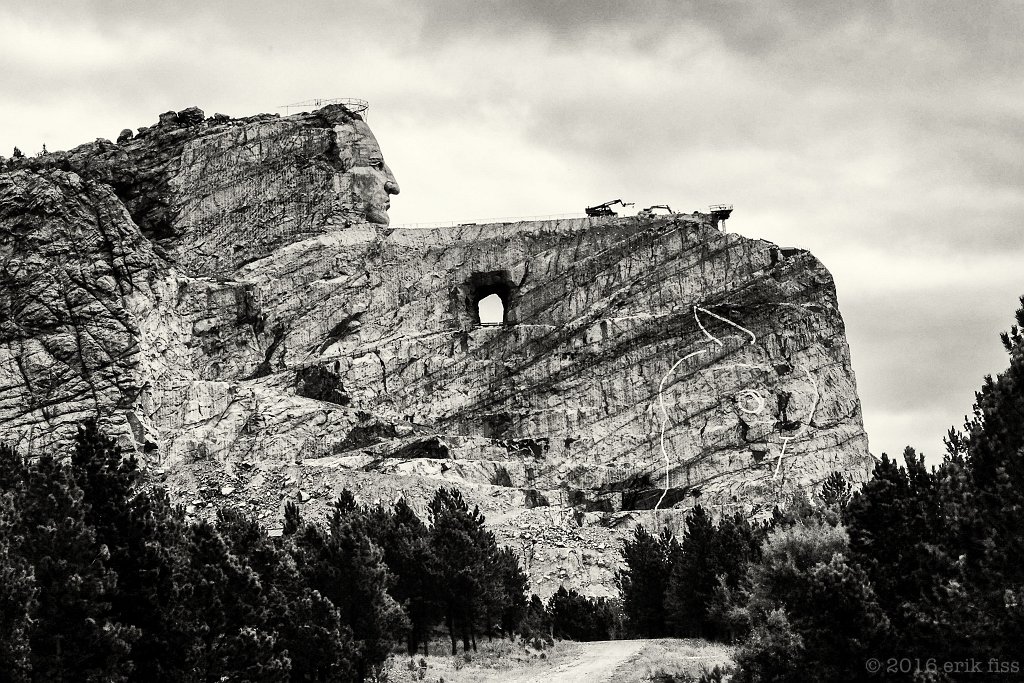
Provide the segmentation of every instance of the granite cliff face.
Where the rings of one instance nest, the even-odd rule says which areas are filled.
[[[840,313],[829,273],[810,253],[722,232],[703,214],[471,225],[429,230],[391,229],[385,212],[398,186],[364,120],[338,104],[308,114],[208,119],[196,109],[163,115],[157,126],[56,154],[20,161],[0,173],[0,438],[30,453],[68,441],[78,420],[94,415],[186,503],[190,514],[207,515],[215,503],[246,507],[275,527],[285,500],[299,500],[314,519],[346,485],[368,502],[405,496],[418,506],[440,485],[458,485],[481,507],[501,540],[521,552],[538,593],[549,594],[565,581],[594,594],[608,593],[618,558],[616,541],[635,523],[677,524],[692,505],[758,516],[838,470],[862,481],[872,467]],[[505,303],[504,325],[480,325],[476,304],[492,293]]]

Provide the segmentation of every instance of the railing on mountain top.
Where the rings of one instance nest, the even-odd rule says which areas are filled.
[[[512,223],[532,221],[574,219],[587,218],[583,212],[573,213],[527,216],[485,218],[462,220],[431,222],[394,224],[388,227],[407,229],[429,229],[433,228]]]
[[[280,106],[278,109],[285,109],[285,115],[289,115],[293,111],[313,111],[322,107],[333,104],[339,104],[343,105],[353,113],[362,115],[365,121],[368,113],[368,101],[358,98],[317,98]]]

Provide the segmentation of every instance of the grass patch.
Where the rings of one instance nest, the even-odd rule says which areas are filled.
[[[698,639],[658,639],[647,642],[639,653],[619,667],[612,678],[617,683],[682,683],[690,681],[698,681],[703,673],[710,671],[717,665],[724,668],[733,666],[734,648],[730,646]]]
[[[446,683],[491,683],[504,680],[510,675],[527,671],[541,673],[572,657],[579,645],[575,643],[558,641],[542,650],[536,649],[520,640],[510,640],[478,641],[478,651],[450,655],[450,640],[438,639],[430,643],[431,656],[425,657],[419,654],[411,658],[403,652],[394,654],[387,660],[388,679],[391,683],[422,681],[426,683],[438,683],[440,678]]]

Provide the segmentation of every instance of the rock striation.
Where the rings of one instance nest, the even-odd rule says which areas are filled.
[[[676,525],[692,505],[758,517],[838,470],[860,482],[872,468],[842,321],[830,273],[808,252],[722,232],[705,213],[592,218],[419,229],[390,228],[386,211],[399,188],[365,120],[338,104],[310,113],[237,119],[190,110],[162,115],[159,124],[59,153],[7,163],[0,179],[0,438],[30,453],[67,443],[78,421],[99,414],[102,423],[198,516],[224,504],[246,508],[274,527],[287,500],[302,502],[311,518],[323,513],[342,485],[371,503],[405,497],[420,508],[439,485],[458,485],[486,514],[500,540],[521,552],[538,593],[549,594],[563,583],[607,595],[618,559],[617,541],[634,523]],[[481,325],[477,304],[495,293],[504,304],[503,324]]]

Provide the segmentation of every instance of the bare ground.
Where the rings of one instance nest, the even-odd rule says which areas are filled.
[[[619,640],[617,641],[598,641],[578,644],[578,650],[561,664],[556,665],[550,669],[542,672],[527,671],[524,676],[505,679],[519,683],[551,683],[555,681],[567,683],[600,683],[611,680],[612,675],[624,662],[640,653],[644,646],[645,640]]]
[[[466,662],[463,656],[433,656],[427,659],[429,668],[422,679],[395,661],[390,681],[421,680],[427,683],[435,683],[442,678],[447,683],[644,683],[660,672],[696,677],[703,671],[714,666],[731,664],[733,651],[729,646],[693,639],[660,639],[604,641],[585,643],[561,642],[544,652],[542,658],[539,653],[505,641],[497,641],[485,645]]]

